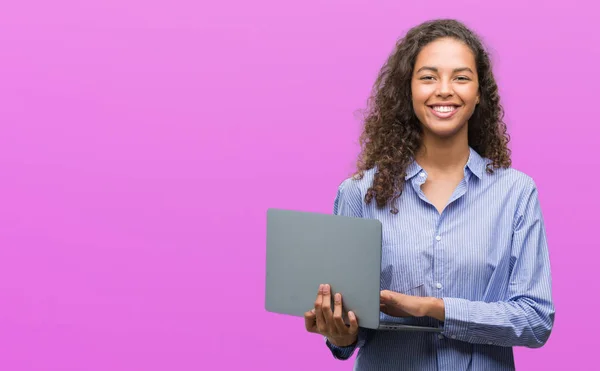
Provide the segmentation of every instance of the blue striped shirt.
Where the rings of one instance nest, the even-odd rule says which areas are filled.
[[[489,161],[470,148],[470,155],[464,170],[464,176],[441,215],[420,190],[428,175],[415,161],[408,168],[403,192],[397,203],[399,214],[392,214],[389,207],[378,209],[374,201],[368,205],[363,202],[366,191],[372,184],[374,169],[367,171],[361,180],[348,178],[340,184],[334,204],[334,214],[379,219],[383,225],[381,288],[411,295],[442,298],[445,306],[445,319],[443,323],[431,318],[394,318],[381,313],[381,320],[443,327],[443,333],[412,332],[360,329],[356,346],[340,348],[326,342],[334,357],[347,360],[359,348],[353,370],[452,370],[515,370],[512,346],[540,347],[549,339],[554,320],[549,257],[543,221],[535,183],[530,177],[514,169],[497,169],[490,175],[484,170]]]

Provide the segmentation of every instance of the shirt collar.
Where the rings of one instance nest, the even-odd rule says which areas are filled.
[[[473,148],[469,147],[470,152],[468,160],[465,166],[465,170],[468,168],[472,173],[480,179],[482,178],[485,166],[485,161]],[[409,165],[406,170],[406,174],[405,179],[407,180],[413,177],[419,173],[423,169],[417,162],[413,160]]]
[[[406,170],[406,174],[405,179],[407,180],[413,177],[423,169],[421,167],[414,159],[408,166]]]
[[[470,147],[470,154],[466,166],[470,171],[480,179],[482,178],[486,165],[485,161],[474,149]]]

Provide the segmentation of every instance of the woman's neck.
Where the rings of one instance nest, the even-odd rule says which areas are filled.
[[[462,135],[450,138],[441,138],[424,135],[422,144],[416,155],[416,160],[418,164],[428,172],[434,171],[440,173],[446,173],[458,171],[463,171],[465,165],[469,158],[470,150],[468,143],[468,136]]]

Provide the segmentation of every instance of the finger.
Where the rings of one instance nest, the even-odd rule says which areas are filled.
[[[349,333],[352,334],[356,334],[358,331],[358,322],[354,312],[350,311],[349,310],[348,315],[350,324],[349,329]]]
[[[380,293],[380,303],[385,303],[390,301],[391,299],[391,293],[387,290],[382,290]]]
[[[320,285],[316,300],[314,304],[316,318],[316,322],[317,326],[319,332],[324,332],[326,328],[326,324],[322,311],[323,286],[324,285]]]
[[[398,306],[402,301],[403,294],[387,290],[385,290],[380,292],[380,304],[382,304],[390,306]]]
[[[329,284],[325,284],[323,288],[322,307],[322,313],[325,321],[328,328],[332,329],[334,328],[333,321],[333,313],[331,309],[331,288]]]
[[[341,294],[337,293],[334,297],[334,307],[333,318],[334,324],[336,329],[339,334],[348,334],[348,328],[345,324],[343,320],[342,311],[342,299]]]
[[[316,323],[316,315],[314,309],[312,310],[304,313],[305,325],[306,330],[309,332],[313,332],[313,333],[317,332]]]

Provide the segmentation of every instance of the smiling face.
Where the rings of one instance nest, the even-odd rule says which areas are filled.
[[[470,48],[463,43],[451,38],[442,38],[425,45],[418,55],[415,64],[411,83],[413,108],[417,117],[423,126],[425,136],[432,136],[440,138],[446,138],[458,135],[467,135],[467,124],[479,101],[479,87],[474,55]]]

